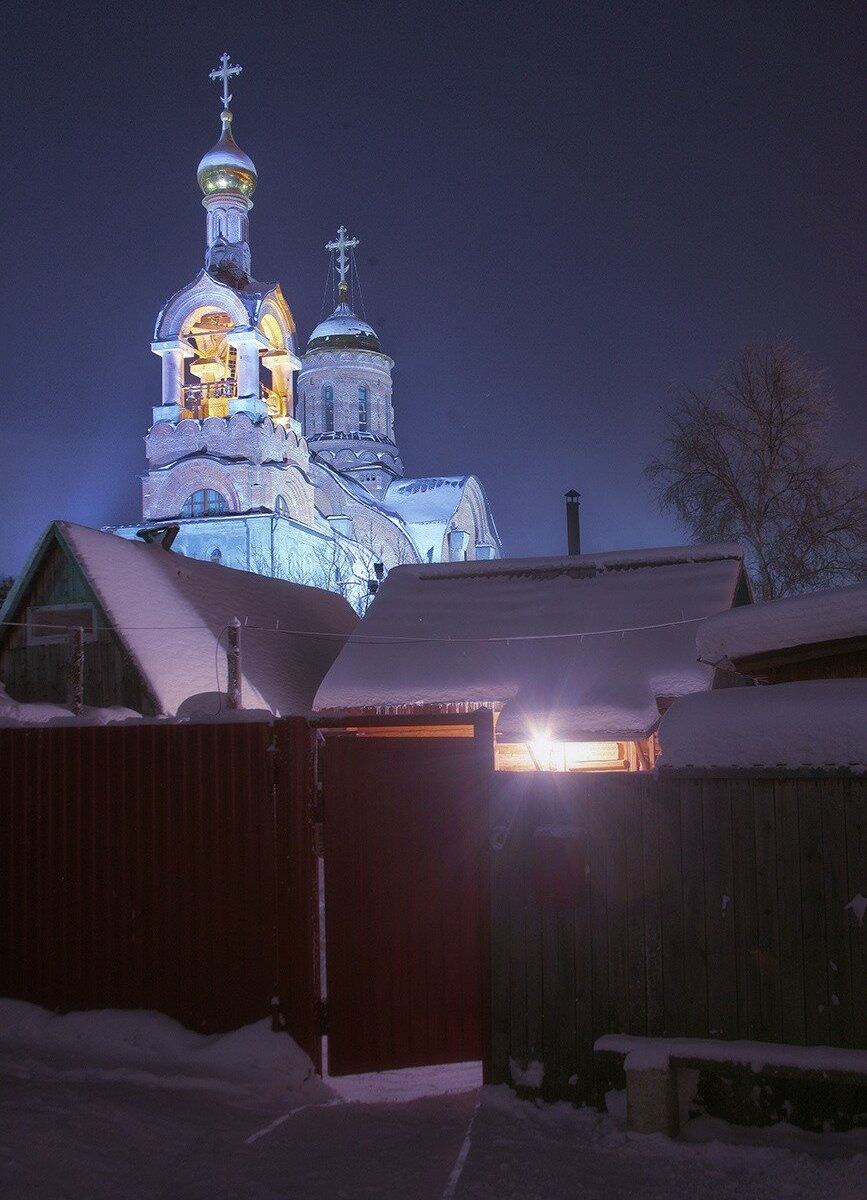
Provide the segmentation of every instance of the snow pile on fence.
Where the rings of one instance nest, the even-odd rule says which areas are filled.
[[[206,1036],[189,1030],[163,1014],[141,1010],[97,1010],[56,1015],[24,1001],[5,999],[0,1000],[0,1047],[14,1045],[50,1068],[56,1062],[76,1071],[77,1078],[124,1080],[185,1090],[248,1092],[252,1090],[261,1098],[283,1099],[304,1089],[320,1094],[328,1092],[314,1074],[310,1059],[287,1034],[272,1032],[269,1018],[226,1034]]]
[[[558,740],[641,738],[659,722],[658,697],[688,694],[711,686],[713,669],[696,661],[694,640],[697,621],[731,606],[743,578],[740,547],[724,545],[654,549],[572,557],[394,567],[362,622],[342,650],[315,697],[316,710],[403,708],[464,703],[505,704],[497,725],[500,740],[521,741],[543,736]]]
[[[683,698],[666,713],[659,728],[662,767],[845,767],[867,771],[867,679],[845,679],[796,682],[764,687],[727,688]]]
[[[807,594],[740,608],[711,617],[698,625],[696,636],[698,656],[702,662],[723,666],[752,655],[804,645],[857,637],[867,637],[867,582],[846,587]]]
[[[47,703],[19,703],[9,696],[0,682],[0,727],[52,725],[68,722],[77,725],[103,725],[133,719],[140,719],[140,714],[123,707],[98,708],[84,707],[80,716],[76,717],[68,707]]]

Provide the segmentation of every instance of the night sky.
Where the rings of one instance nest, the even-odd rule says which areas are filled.
[[[394,360],[396,427],[408,475],[478,473],[486,487],[506,554],[564,553],[563,492],[581,490],[585,550],[668,544],[686,539],[673,520],[658,513],[640,472],[661,437],[663,409],[677,384],[706,382],[726,356],[753,338],[786,335],[826,375],[839,401],[836,448],[866,457],[863,222],[865,32],[863,3],[552,4],[230,3],[196,1],[174,5],[21,5],[6,26],[3,133],[5,300],[0,446],[0,574],[16,572],[45,523],[59,517],[97,526],[138,520],[144,437],[160,393],[160,363],[148,349],[157,310],[202,264],[205,216],[195,175],[199,158],[220,136],[218,88],[207,79],[224,49],[245,69],[233,85],[234,134],[259,169],[250,236],[255,276],[280,280],[304,343],[320,317],[328,257],[322,248],[341,222],[361,241],[358,256],[367,316]]]

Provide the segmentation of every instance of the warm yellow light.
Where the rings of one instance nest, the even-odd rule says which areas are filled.
[[[622,758],[621,744],[616,742],[571,742],[555,741],[545,736],[538,736],[528,741],[527,746],[536,770],[561,772],[579,769],[587,764],[599,765],[609,763],[614,764]]]
[[[538,737],[528,743],[531,755],[538,769],[547,771],[564,770],[564,743],[553,741],[546,737]]]
[[[216,357],[208,356],[190,364],[190,371],[204,383],[214,383],[227,377],[224,363]]]

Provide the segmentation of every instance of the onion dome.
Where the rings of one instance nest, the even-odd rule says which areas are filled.
[[[198,168],[198,183],[205,196],[221,192],[236,192],[247,198],[253,194],[257,180],[257,172],[253,161],[234,141],[231,130],[232,113],[225,109],[221,114],[223,132],[217,144],[202,158]]]
[[[379,339],[371,326],[356,316],[345,301],[341,300],[334,312],[313,330],[307,345],[308,351],[319,348],[350,349],[363,349],[382,353]]]

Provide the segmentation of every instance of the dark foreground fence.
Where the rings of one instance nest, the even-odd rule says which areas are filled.
[[[313,882],[306,807],[310,780],[310,742],[306,722],[292,720],[258,724],[196,725],[148,724],[94,728],[0,729],[0,993],[61,1011],[92,1007],[153,1008],[203,1032],[225,1031],[269,1015],[273,995],[280,996],[292,1032],[304,1045],[312,1031],[315,964],[311,904]]]
[[[735,1038],[867,1048],[867,922],[860,897],[867,896],[867,778],[799,773],[760,776],[747,773],[663,772],[659,775],[498,775],[495,780],[492,864],[492,1041],[494,1082],[517,1081],[532,1061],[544,1065],[543,1093],[547,1099],[597,1100],[607,1081],[591,1050],[595,1039],[604,1033]]]

